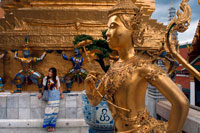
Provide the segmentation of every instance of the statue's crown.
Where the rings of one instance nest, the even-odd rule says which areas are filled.
[[[29,43],[29,36],[27,34],[25,37],[25,41],[26,45],[25,43],[23,50],[30,50],[28,43]]]
[[[112,7],[110,11],[109,9],[108,16],[108,17],[119,14],[135,14],[137,15],[140,11],[138,7],[130,0],[118,0],[115,6],[113,6],[113,9]]]

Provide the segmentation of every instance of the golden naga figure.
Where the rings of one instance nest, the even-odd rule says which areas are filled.
[[[182,0],[182,2],[180,4],[180,9],[184,12],[182,13],[181,14],[179,10],[177,13],[177,17],[174,17],[170,22],[167,28],[168,31],[166,35],[166,44],[171,54],[176,58],[179,63],[183,65],[188,71],[200,81],[200,73],[192,66],[177,52],[176,47],[172,42],[173,42],[173,40],[171,36],[174,31],[183,32],[187,30],[190,24],[191,10],[190,6],[186,3],[190,0]]]
[[[109,12],[108,30],[106,34],[109,45],[111,49],[118,51],[119,56],[119,60],[112,64],[111,65],[109,70],[102,78],[97,87],[95,86],[98,79],[98,72],[90,71],[85,81],[85,85],[86,93],[91,104],[95,106],[99,104],[102,99],[106,100],[109,104],[109,108],[115,121],[115,131],[118,133],[145,133],[149,132],[162,133],[181,133],[185,121],[189,110],[189,104],[187,98],[183,93],[164,71],[150,60],[146,59],[135,54],[134,45],[138,44],[137,38],[141,33],[140,28],[142,19],[140,9],[130,0],[119,0],[117,3]],[[148,83],[156,87],[168,100],[172,105],[169,121],[165,122],[157,120],[151,117],[147,111],[145,105],[145,96]],[[172,20],[168,27],[168,32],[166,35],[166,43],[172,55],[200,80],[199,73],[192,68],[177,52],[175,46],[171,44],[171,34],[175,29],[182,32],[186,30],[189,25],[191,13],[189,5],[187,4],[188,0],[183,0],[180,5],[180,9],[182,10],[182,15],[178,10],[177,15],[178,17]]]

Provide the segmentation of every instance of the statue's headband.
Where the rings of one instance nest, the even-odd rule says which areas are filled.
[[[22,49],[25,50],[30,50],[29,45],[27,44],[24,45],[26,46]]]

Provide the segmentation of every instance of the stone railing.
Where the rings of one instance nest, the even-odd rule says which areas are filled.
[[[40,93],[26,93],[16,94],[4,93],[0,93],[0,132],[2,132],[19,131],[20,133],[25,132],[27,133],[29,130],[35,132],[42,132],[47,130],[43,129],[42,130],[42,125],[43,119],[46,103],[43,101],[38,99],[37,97]],[[80,92],[75,92],[73,93],[65,94],[64,93],[65,97],[60,103],[60,109],[58,117],[57,126],[57,131],[61,132],[63,131],[67,132],[68,131],[84,133],[84,132],[88,132],[88,126],[85,122],[83,117],[82,108],[82,96]]]
[[[183,131],[187,133],[200,133],[200,112],[191,108],[190,108],[188,116],[184,125]],[[171,104],[167,101],[166,100],[164,101],[159,101],[157,104],[156,108],[156,112],[162,119],[167,120],[169,119],[170,112],[171,108]]]

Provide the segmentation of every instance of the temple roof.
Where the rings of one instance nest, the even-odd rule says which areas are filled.
[[[192,44],[190,49],[191,49],[188,55],[189,55],[189,61],[190,63],[197,58],[200,54],[200,19],[199,22],[197,26],[195,34],[193,39]]]

